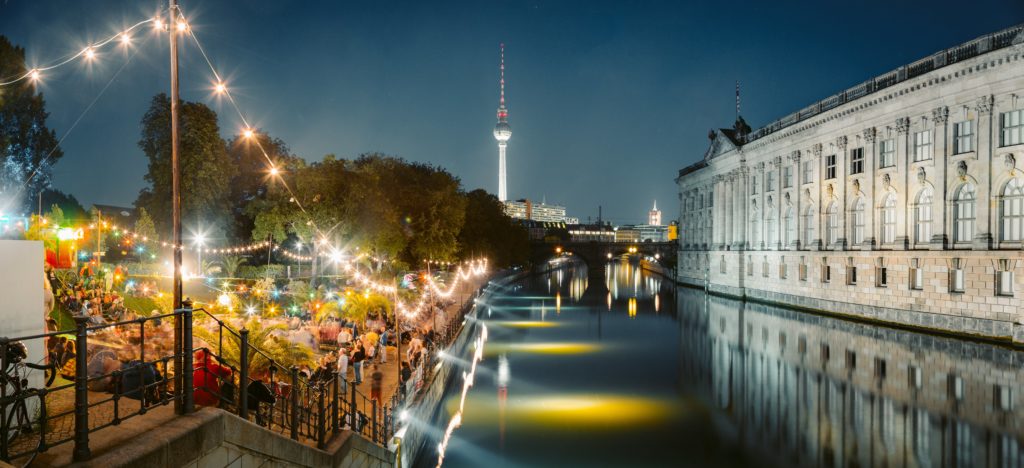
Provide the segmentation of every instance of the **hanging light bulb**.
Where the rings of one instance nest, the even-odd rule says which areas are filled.
[[[39,71],[35,69],[33,69],[29,72],[29,76],[33,81],[37,81],[39,80],[41,75]]]
[[[91,60],[95,58],[95,52],[92,47],[88,47],[82,51],[86,59]]]
[[[121,43],[125,46],[129,45],[131,41],[131,38],[127,30],[120,35],[120,39]]]
[[[186,25],[188,24],[183,21],[179,21],[177,24],[177,29],[179,32],[183,32],[187,30],[188,26]]]
[[[254,132],[251,129],[247,128],[243,131],[243,136],[248,139],[248,138],[252,138],[254,136]]]
[[[214,88],[216,93],[219,94],[224,94],[226,91],[226,85],[222,82],[217,82]]]
[[[160,31],[164,29],[164,24],[162,20],[158,17],[155,17],[153,20],[154,29],[158,31]]]

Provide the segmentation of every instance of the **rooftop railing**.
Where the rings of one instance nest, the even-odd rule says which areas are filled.
[[[749,143],[778,131],[784,128],[854,100],[946,66],[954,64],[994,50],[1010,47],[1016,38],[1024,33],[1024,25],[1017,25],[992,34],[985,35],[960,45],[938,52],[927,57],[878,76],[834,95],[825,98],[798,111],[771,122],[747,135],[742,143]]]

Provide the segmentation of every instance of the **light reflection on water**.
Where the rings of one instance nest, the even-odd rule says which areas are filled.
[[[528,280],[491,301],[487,321],[491,334],[474,388],[469,392],[463,425],[448,447],[446,466],[1021,466],[1019,442],[1024,432],[1024,422],[1019,415],[1022,353],[994,346],[877,327],[705,295],[700,291],[675,287],[625,261],[593,274],[580,265]],[[455,391],[446,402],[446,408],[458,401]]]

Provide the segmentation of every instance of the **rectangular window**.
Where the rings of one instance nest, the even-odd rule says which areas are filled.
[[[781,257],[780,259],[779,270],[779,278],[782,279],[786,279],[787,277],[787,265],[785,262],[785,257]]]
[[[910,289],[915,290],[923,290],[923,270],[920,259],[916,259],[911,259],[910,278]]]
[[[864,148],[856,148],[851,151],[850,174],[861,174],[864,170]]]
[[[1001,126],[1001,146],[1009,146],[1024,143],[1024,110],[1013,111],[1002,113],[1000,117]]]
[[[808,266],[806,263],[805,257],[801,257],[799,266],[798,271],[799,280],[806,282],[808,275]]]
[[[753,265],[752,256],[748,255],[747,264],[747,276],[753,276]]]
[[[965,282],[965,275],[963,269],[954,269],[950,271],[950,292],[960,293],[964,292]]]
[[[895,166],[895,139],[887,139],[881,141],[879,144],[879,166],[883,168]]]
[[[770,171],[766,173],[765,184],[765,192],[773,192],[775,185],[775,175],[774,171]]]
[[[789,188],[793,186],[793,175],[792,166],[787,166],[783,168],[783,180],[784,188]]]
[[[769,263],[767,259],[767,256],[765,256],[762,263],[762,276],[766,279],[769,275]]]
[[[967,120],[954,124],[954,154],[959,154],[974,151],[974,126],[972,120]]]
[[[829,283],[831,280],[831,268],[827,261],[827,258],[822,258],[822,283]]]
[[[1013,296],[1014,292],[1013,287],[1013,272],[1011,266],[1011,261],[1007,259],[998,259],[998,270],[996,273],[996,277],[997,295],[1004,296]]]
[[[726,265],[726,259],[724,255],[721,257],[720,266],[720,273],[722,274],[726,274],[727,270]]]
[[[813,182],[813,166],[812,161],[804,161],[803,164],[803,184],[808,184]]]
[[[750,180],[751,184],[751,194],[753,195],[758,193],[757,178],[756,176],[751,176]]]
[[[883,266],[881,267],[876,267],[876,287],[880,287],[882,288],[887,287],[888,283],[887,272],[887,268]]]
[[[836,165],[837,157],[835,154],[826,156],[826,179],[834,179],[836,176]]]
[[[932,159],[932,146],[931,131],[929,130],[914,133],[913,157],[913,161],[923,161]]]
[[[848,258],[847,267],[847,285],[857,285],[857,268],[852,257]]]

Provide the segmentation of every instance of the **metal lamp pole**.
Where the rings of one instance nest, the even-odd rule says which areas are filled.
[[[180,173],[179,154],[180,137],[179,132],[179,88],[177,30],[177,0],[169,0],[169,15],[168,30],[170,45],[170,73],[171,93],[170,97],[171,123],[172,206],[173,275],[172,288],[174,310],[180,310],[182,306],[182,287],[181,266],[182,262],[181,239]],[[185,323],[180,313],[175,318],[174,336],[175,348],[175,390],[179,395],[183,394],[184,372],[192,372],[182,368],[184,362],[183,353],[192,351],[184,349],[184,331]],[[176,413],[183,414],[186,409],[182,398],[175,398],[174,407]]]

